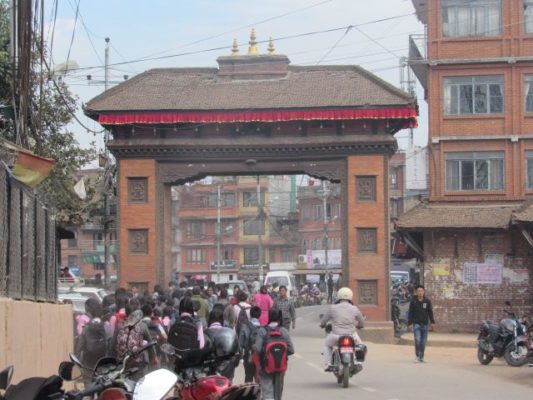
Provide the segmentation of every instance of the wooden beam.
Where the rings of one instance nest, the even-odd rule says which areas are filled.
[[[411,235],[407,232],[403,232],[402,234],[403,238],[407,245],[413,249],[420,257],[425,258],[423,249],[419,246]]]
[[[529,232],[522,226],[520,226],[520,229],[522,234],[531,247],[533,247],[533,239]]]

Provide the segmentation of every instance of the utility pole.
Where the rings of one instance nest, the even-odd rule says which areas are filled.
[[[263,251],[262,234],[261,229],[263,228],[261,223],[263,220],[263,213],[261,201],[261,197],[260,178],[257,174],[257,209],[258,215],[257,217],[259,222],[258,239],[258,251],[259,273],[259,280],[261,284],[264,278],[263,261]]]
[[[104,284],[107,289],[110,285],[111,274],[109,262],[110,251],[109,246],[109,226],[110,222],[109,197],[108,189],[109,190],[110,169],[111,165],[109,158],[108,142],[109,140],[109,130],[106,129],[104,135],[105,156],[104,177],[103,188],[104,210],[103,232],[104,240]],[[109,43],[110,39],[106,36],[105,40],[106,44],[105,51],[105,92],[108,88],[108,79],[109,57]]]
[[[324,238],[325,260],[325,267],[327,270],[329,264],[328,259],[328,250],[329,244],[328,231],[327,204],[327,197],[328,193],[326,185],[326,181],[322,181],[323,203],[323,220]]]
[[[217,283],[220,283],[220,274],[221,252],[221,186],[222,185],[218,184],[217,189],[217,225],[216,229],[217,247],[216,249],[217,253],[216,261],[217,265]]]

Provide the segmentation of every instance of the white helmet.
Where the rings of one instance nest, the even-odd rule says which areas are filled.
[[[352,301],[353,297],[353,293],[351,289],[347,287],[343,287],[339,289],[337,293],[337,299],[339,300],[343,300]]]

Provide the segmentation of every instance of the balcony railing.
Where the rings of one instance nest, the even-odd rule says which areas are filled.
[[[427,58],[427,34],[411,34],[409,37],[409,60],[419,60]]]

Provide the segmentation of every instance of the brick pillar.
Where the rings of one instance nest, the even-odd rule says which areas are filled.
[[[344,280],[354,292],[354,301],[370,321],[389,321],[388,288],[389,250],[389,209],[388,186],[388,154],[374,154],[372,155],[355,155],[347,158],[347,175],[346,190],[347,214],[346,229],[348,262],[347,269],[349,278]]]
[[[156,256],[157,252],[156,235],[156,161],[150,160],[119,159],[119,185],[118,196],[120,221],[118,226],[119,234],[120,286],[126,287],[132,283],[139,283],[146,284],[148,289],[152,290],[157,280],[156,271]]]

